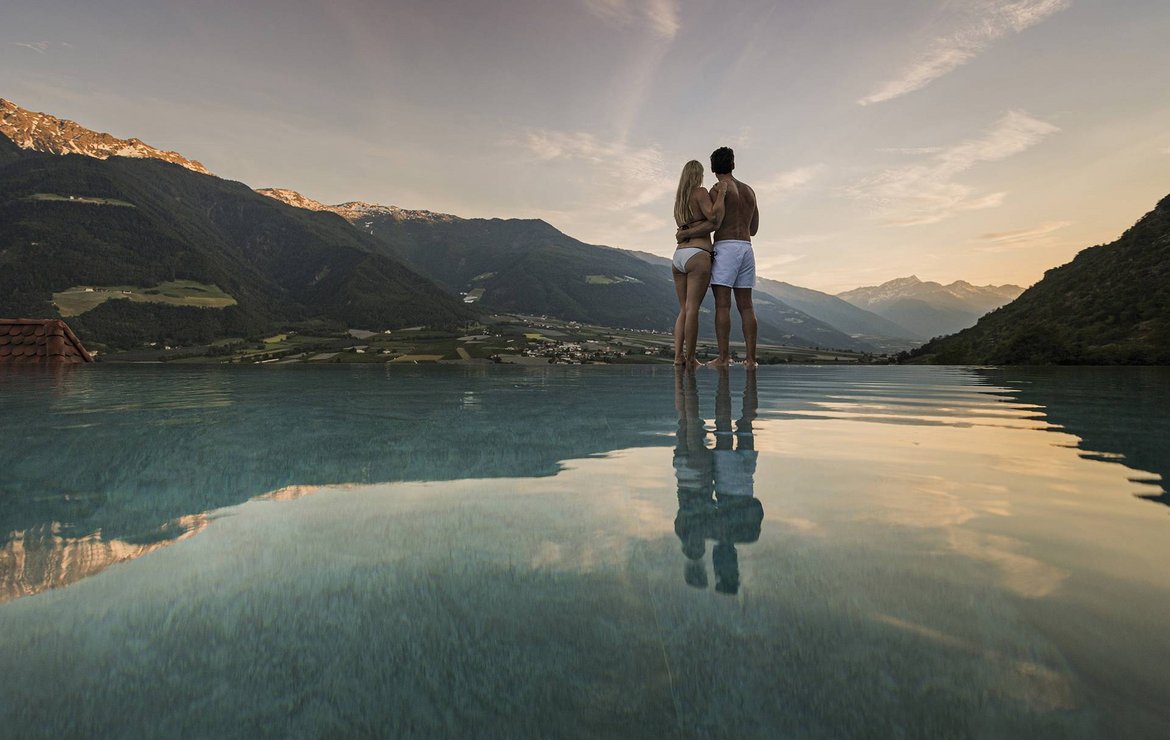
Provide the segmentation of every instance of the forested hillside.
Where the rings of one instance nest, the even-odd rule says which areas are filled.
[[[190,171],[167,162],[113,157],[105,161],[77,155],[59,156],[20,150],[0,136],[0,316],[58,317],[53,295],[71,288],[113,286],[148,292],[169,281],[188,281],[216,288],[234,299],[235,305],[219,308],[112,299],[68,320],[86,341],[127,348],[148,341],[196,343],[224,336],[248,336],[309,320],[369,328],[388,328],[417,324],[457,324],[472,318],[472,312],[429,281],[387,255],[369,238],[332,213],[310,213],[256,194],[247,186]]]
[[[988,315],[970,329],[928,343],[910,356],[917,361],[965,364],[1170,364],[1170,197],[1166,197],[1115,242],[1082,250],[1071,262],[1048,271],[1043,279],[1014,301]]]

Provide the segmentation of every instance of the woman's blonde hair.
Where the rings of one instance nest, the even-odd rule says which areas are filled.
[[[684,165],[681,174],[674,207],[674,215],[677,225],[681,226],[692,221],[693,214],[690,202],[690,197],[694,189],[702,185],[704,174],[703,164],[696,160],[691,160]]]

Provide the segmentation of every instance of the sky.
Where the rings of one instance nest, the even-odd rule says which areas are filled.
[[[833,293],[913,274],[925,280],[1029,285],[1085,247],[1112,241],[1170,192],[1170,3],[1160,0],[751,0],[715,3],[704,0],[330,0],[202,0],[198,3],[175,0],[2,0],[0,12],[0,97],[125,138],[133,136],[200,161],[217,175],[259,187],[287,187],[326,203],[361,200],[474,217],[541,218],[582,241],[669,255],[673,249],[672,199],[683,164],[726,144],[736,149],[736,176],[756,188],[761,214],[756,250],[761,275]]]

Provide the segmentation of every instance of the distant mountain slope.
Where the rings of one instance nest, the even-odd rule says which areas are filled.
[[[918,344],[912,341],[916,333],[888,319],[854,305],[833,295],[775,280],[759,278],[758,289],[771,295],[791,306],[815,317],[850,335],[887,348],[904,349]]]
[[[672,327],[678,308],[668,259],[655,264],[623,250],[579,242],[540,220],[467,219],[426,211],[413,211],[358,202],[326,207],[293,191],[269,189],[260,192],[292,204],[304,203],[338,213],[379,240],[390,255],[400,259],[451,292],[485,310],[520,312],[620,327],[664,330]],[[774,299],[759,304],[760,337],[768,342],[872,351],[872,347]],[[703,324],[708,336],[712,330],[709,320]]]
[[[1009,304],[982,318],[977,325],[956,335],[932,341],[913,354],[921,361],[964,364],[1170,364],[1170,197],[1166,198],[1112,244],[1088,248],[1079,253],[1071,262],[1048,271],[1043,279]]]
[[[765,291],[755,291],[753,302],[761,325],[788,327],[787,331],[804,338],[804,341],[790,341],[786,343],[802,346],[848,349],[868,352],[877,351],[877,347],[864,339],[849,336],[815,316],[795,308],[784,301]],[[670,275],[672,261],[661,256],[641,251],[617,250],[641,260]],[[705,319],[701,325],[701,336],[708,339],[714,336],[713,322]],[[732,338],[737,341],[742,340],[742,332],[738,322],[732,321]],[[713,300],[709,293],[702,307],[707,311],[713,311]]]
[[[878,315],[855,306],[833,295],[779,281],[758,277],[757,293],[765,294],[844,333],[884,349],[888,348],[896,350],[917,346],[918,342],[912,341],[914,333]],[[630,253],[653,264],[669,266],[669,259],[648,252],[632,251]]]
[[[889,281],[878,286],[863,287],[841,293],[837,296],[855,306],[879,315],[913,332],[915,338],[923,339],[953,333],[973,325],[980,317],[1017,297],[1023,289],[1015,285],[992,286],[975,286],[961,280],[948,285],[921,281],[916,275]]]
[[[52,294],[77,286],[140,286],[144,290],[175,279],[213,285],[235,299],[236,305],[218,309],[110,300],[69,320],[84,341],[128,348],[144,341],[203,342],[222,336],[253,334],[301,321],[318,320],[369,328],[466,321],[473,313],[430,282],[382,252],[382,247],[335,215],[292,208],[253,192],[246,186],[149,159],[65,157],[18,150],[6,137],[0,137],[0,316],[56,317]]]
[[[7,100],[0,98],[0,134],[12,140],[19,148],[60,155],[75,154],[101,159],[113,156],[154,159],[170,162],[199,173],[210,174],[201,163],[186,158],[175,152],[159,150],[135,138],[125,140],[116,138],[109,134],[93,131],[74,122],[43,113],[29,111]]]

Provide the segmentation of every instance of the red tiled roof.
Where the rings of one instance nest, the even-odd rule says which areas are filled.
[[[93,358],[65,322],[59,319],[0,319],[0,363],[14,362],[35,363],[71,363],[92,362]]]

